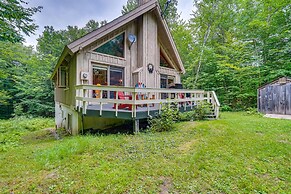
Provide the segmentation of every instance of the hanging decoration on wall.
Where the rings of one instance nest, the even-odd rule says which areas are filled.
[[[149,63],[147,67],[149,72],[149,73],[153,73],[154,69],[154,68],[153,64]]]

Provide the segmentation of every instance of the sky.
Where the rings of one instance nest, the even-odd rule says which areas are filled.
[[[34,21],[39,27],[35,34],[29,37],[25,36],[26,41],[24,45],[31,45],[35,46],[37,43],[36,39],[37,39],[44,29],[44,26],[53,26],[55,30],[65,29],[69,25],[73,26],[84,27],[87,22],[91,19],[98,21],[106,20],[109,22],[121,15],[122,6],[126,4],[127,0],[26,0],[29,2],[28,7],[40,6],[44,6],[41,12],[37,13],[33,16]],[[181,18],[185,19],[189,19],[192,12],[193,0],[178,0],[178,13],[181,14]]]

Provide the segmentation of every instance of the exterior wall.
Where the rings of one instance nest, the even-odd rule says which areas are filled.
[[[80,127],[79,124],[79,116],[78,112],[74,110],[75,104],[76,103],[75,96],[76,92],[75,88],[77,76],[76,75],[76,66],[77,62],[76,60],[77,58],[75,54],[71,59],[68,65],[68,86],[65,88],[59,88],[57,84],[58,80],[56,80],[55,89],[55,119],[56,127],[58,128],[62,127],[71,132],[73,135],[78,134],[78,131]]]
[[[291,115],[291,83],[281,84],[273,83],[275,84],[270,84],[263,87],[258,90],[258,111],[267,114],[284,114]]]
[[[105,118],[101,118],[86,116],[84,115],[82,119],[81,113],[79,113],[73,109],[74,108],[68,106],[61,103],[56,102],[55,107],[55,119],[56,127],[59,128],[64,128],[68,131],[73,135],[79,134],[83,127],[83,129],[104,129],[116,126],[123,124],[127,122],[126,120],[119,119]]]
[[[74,135],[78,134],[79,130],[81,126],[79,125],[81,124],[80,121],[81,119],[77,111],[75,111],[70,107],[61,103],[57,102],[55,104],[55,119],[56,127],[59,128],[64,128],[69,131]]]
[[[159,70],[159,74],[163,74],[173,76],[175,76],[175,83],[181,83],[181,77],[180,75],[176,70],[168,68],[162,67],[160,67]]]
[[[70,106],[70,105],[74,106],[75,104],[75,92],[76,78],[77,80],[76,73],[76,55],[74,55],[71,59],[68,65],[68,85],[66,88],[62,88],[58,87],[58,76],[56,76],[57,78],[55,84],[55,102],[57,102]]]
[[[78,85],[81,84],[93,84],[93,65],[99,65],[123,67],[124,69],[124,85],[134,87],[137,82],[142,82],[149,88],[160,88],[160,74],[165,74],[175,76],[175,82],[180,83],[180,73],[174,69],[165,70],[159,66],[160,49],[158,37],[158,32],[157,19],[155,14],[151,12],[148,12],[134,21],[111,33],[82,49],[76,55],[77,66],[75,83]],[[108,55],[94,52],[93,50],[124,31],[125,35],[125,58],[122,58]],[[129,50],[129,43],[127,37],[130,33],[137,36],[137,41],[132,46]],[[89,80],[85,81],[80,79],[81,72],[89,72]],[[147,65],[150,63],[154,65],[154,73],[149,73]]]

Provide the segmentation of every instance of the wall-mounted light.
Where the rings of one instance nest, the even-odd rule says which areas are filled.
[[[136,36],[132,34],[128,34],[128,40],[130,44],[129,45],[129,49],[130,51],[131,47],[133,44],[134,43],[136,42],[137,38]]]

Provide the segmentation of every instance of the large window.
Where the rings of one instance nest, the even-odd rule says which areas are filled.
[[[172,76],[161,74],[160,81],[160,87],[163,88],[170,88],[175,87],[175,86],[174,82],[175,78],[176,77]],[[162,99],[165,99],[169,97],[167,93],[162,93],[161,96]]]
[[[110,67],[110,85],[113,86],[122,86],[124,85],[123,80],[123,68],[114,67]]]
[[[124,69],[119,67],[109,66],[103,66],[99,65],[101,66],[93,66],[93,84],[96,85],[102,85],[119,86],[123,86],[124,80]]]
[[[123,33],[119,35],[101,46],[94,50],[96,52],[97,52],[114,56],[119,57],[125,58],[124,57],[124,49],[125,45],[124,44],[124,40],[125,34]]]
[[[95,66],[93,66],[93,84],[96,85],[103,85],[108,86],[106,85],[115,86],[124,86],[124,68],[111,66],[107,66],[97,65]],[[103,98],[107,98],[107,93],[106,90],[103,94]],[[114,98],[114,93],[112,92],[110,92],[110,98]],[[96,96],[96,92],[98,91],[96,91],[92,94]]]
[[[96,85],[108,85],[108,78],[107,80],[108,68],[106,67],[98,66],[94,66],[93,69],[93,84]]]
[[[171,86],[175,86],[174,83],[175,78],[176,77],[172,76],[161,74],[161,81],[160,79],[161,84],[160,87],[163,88],[170,88]]]

